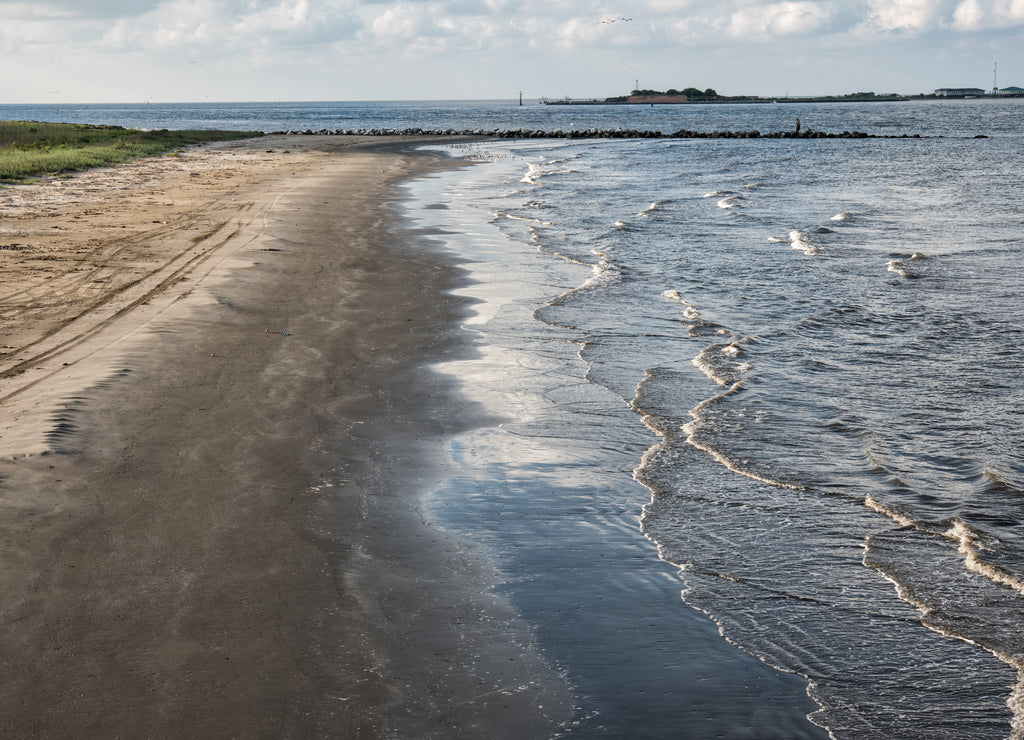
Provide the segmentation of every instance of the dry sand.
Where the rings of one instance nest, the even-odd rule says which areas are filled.
[[[469,407],[428,363],[469,351],[456,330],[466,302],[450,294],[461,274],[425,237],[404,228],[397,205],[400,181],[453,163],[411,149],[411,141],[271,136],[0,191],[0,599],[0,737],[549,737],[571,714],[568,690],[531,647],[530,633],[507,605],[487,590],[492,574],[474,549],[423,521],[418,497],[440,478],[444,436],[487,420],[483,410]]]

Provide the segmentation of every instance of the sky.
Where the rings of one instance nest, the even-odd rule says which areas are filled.
[[[911,94],[947,87],[992,88],[994,64],[998,64],[998,86],[1024,86],[1024,0],[604,0],[26,0],[0,0],[0,103],[78,103],[500,99],[549,97],[598,98],[626,94],[632,89],[713,88],[721,94],[774,96],[841,94],[864,91]]]

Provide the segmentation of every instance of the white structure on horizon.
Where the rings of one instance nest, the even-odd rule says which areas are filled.
[[[986,94],[985,90],[978,88],[942,88],[934,90],[934,94],[939,97],[971,97],[982,96]]]
[[[964,98],[985,97],[1024,97],[1024,88],[1013,86],[1002,88],[1003,89],[995,88],[990,92],[979,88],[942,88],[934,90],[934,95],[938,97]]]

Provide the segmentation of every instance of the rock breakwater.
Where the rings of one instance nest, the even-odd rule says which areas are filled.
[[[362,129],[348,129],[292,130],[271,132],[278,135],[333,136],[425,136],[448,137],[482,137],[506,139],[623,139],[645,138],[656,139],[747,139],[754,138],[777,139],[814,139],[921,138],[920,134],[878,135],[855,131],[827,132],[806,129],[795,131],[761,132],[757,130],[704,132],[687,130],[665,133],[659,131],[620,129],[577,129],[551,131],[522,129],[470,129],[376,128]]]

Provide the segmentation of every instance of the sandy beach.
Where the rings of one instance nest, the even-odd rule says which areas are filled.
[[[0,191],[0,255],[4,268],[0,322],[0,657],[3,737],[548,737],[572,715],[569,689],[533,648],[529,631],[509,606],[486,589],[494,577],[474,548],[423,522],[418,497],[439,478],[443,438],[486,421],[486,413],[463,402],[428,363],[471,352],[455,330],[468,301],[448,293],[465,278],[426,236],[402,228],[398,183],[456,163],[412,150],[413,141],[327,137],[266,137]]]

